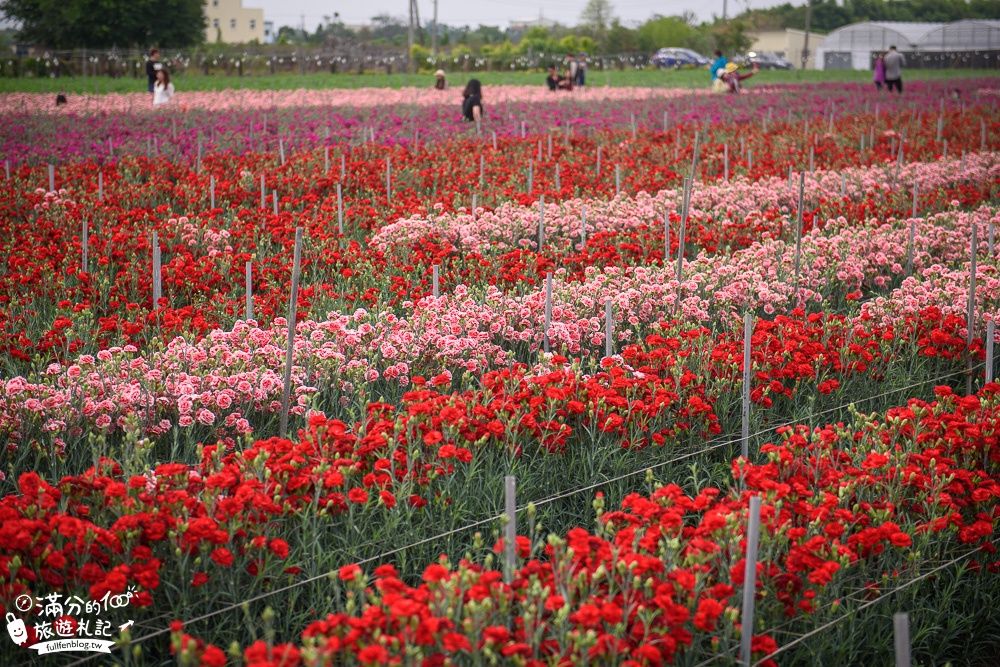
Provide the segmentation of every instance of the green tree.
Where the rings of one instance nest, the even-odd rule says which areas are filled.
[[[613,54],[630,52],[637,50],[637,32],[621,24],[617,18],[612,21],[612,23],[607,33],[604,52]]]
[[[637,43],[641,50],[650,52],[667,47],[683,47],[691,35],[692,29],[683,19],[676,17],[669,17],[656,16],[639,27],[637,33]]]
[[[580,18],[581,26],[590,32],[599,44],[603,43],[610,26],[614,20],[613,13],[613,7],[610,0],[588,0]]]
[[[140,46],[183,47],[201,43],[205,37],[206,22],[202,0],[0,0],[0,12],[20,24],[20,38],[41,43],[51,48],[105,48],[115,46]]]

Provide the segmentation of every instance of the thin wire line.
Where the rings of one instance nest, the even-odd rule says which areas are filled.
[[[742,442],[742,436],[717,443],[707,447],[692,451],[675,458],[626,473],[613,478],[594,483],[584,487],[568,491],[537,501],[529,503],[536,508],[564,498],[608,484],[612,483],[689,458],[694,455],[711,451],[732,444]],[[897,392],[911,389],[952,376],[968,373],[967,368],[954,372],[927,379],[919,383],[901,387],[876,395],[860,399],[817,413],[808,416],[809,420],[867,401],[883,397]],[[802,422],[802,420],[795,420],[769,427],[748,435],[748,440],[788,426],[792,426]],[[528,505],[518,507],[518,511],[524,510]],[[978,363],[973,369],[984,364]]]
[[[608,484],[612,483],[704,453],[742,441],[742,437],[723,441],[711,446],[691,451],[680,456],[615,477],[531,503],[537,507]],[[258,601],[279,593],[294,589],[330,576],[335,573],[331,571],[302,580],[248,599],[185,621],[186,626],[239,608],[245,604]],[[353,563],[359,565],[381,560],[388,556],[473,528],[501,519],[501,514],[429,537]],[[842,409],[856,403],[869,400],[926,384],[947,377],[968,372],[966,369],[927,379],[919,383],[902,387],[877,395],[842,405],[811,417]],[[132,640],[132,645],[171,632],[168,627]],[[749,437],[755,437],[795,423],[791,422],[757,431]],[[94,654],[69,664],[69,667],[84,664],[98,655]],[[521,512],[527,505],[516,509]],[[973,369],[981,365],[979,362]]]
[[[981,551],[983,545],[979,546],[961,555],[889,591],[832,621],[824,624],[780,647],[768,655],[753,663],[751,667],[757,667],[764,662],[817,634],[866,609],[910,586]],[[995,545],[1000,538],[995,538],[991,543]]]
[[[247,599],[238,603],[207,613],[184,622],[185,625],[193,624],[198,622],[239,608],[243,605],[258,601],[275,594],[287,591],[328,577],[335,573],[335,569],[325,573],[272,590]],[[355,565],[363,565],[412,548],[447,537],[454,534],[489,523],[501,517],[495,516],[438,534],[382,553],[353,563]],[[172,632],[169,628],[164,628],[130,641],[130,645],[140,643],[151,638]],[[98,655],[96,653],[69,664],[69,667],[84,664]]]

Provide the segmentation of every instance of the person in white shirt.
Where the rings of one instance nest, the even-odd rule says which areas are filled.
[[[174,86],[171,82],[169,72],[165,67],[156,72],[157,81],[154,86],[153,93],[153,103],[154,107],[169,103],[175,91]]]

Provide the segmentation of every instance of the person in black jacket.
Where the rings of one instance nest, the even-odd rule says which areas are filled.
[[[148,82],[148,92],[152,93],[157,80],[157,72],[162,69],[163,65],[159,61],[159,50],[155,47],[150,50],[148,59],[146,63],[146,71]]]
[[[481,82],[477,79],[471,79],[468,83],[463,92],[463,101],[462,108],[463,118],[468,121],[481,121],[483,114]]]

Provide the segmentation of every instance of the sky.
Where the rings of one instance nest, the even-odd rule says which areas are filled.
[[[456,26],[485,24],[505,28],[511,21],[538,17],[540,12],[546,18],[568,25],[577,23],[587,0],[451,0],[438,0],[438,23]],[[266,21],[274,21],[276,28],[285,25],[299,27],[303,21],[308,30],[313,30],[327,16],[339,11],[341,21],[348,25],[369,24],[371,18],[381,13],[387,13],[405,18],[408,14],[408,0],[369,0],[365,2],[351,2],[320,0],[243,0],[244,7],[263,7]],[[611,0],[615,14],[626,24],[646,21],[652,14],[673,15],[691,11],[704,21],[722,13],[724,0]],[[728,14],[733,15],[747,8],[762,8],[781,4],[787,0],[728,0]],[[427,24],[433,15],[433,0],[417,0],[421,22]],[[794,5],[803,0],[791,0]]]

